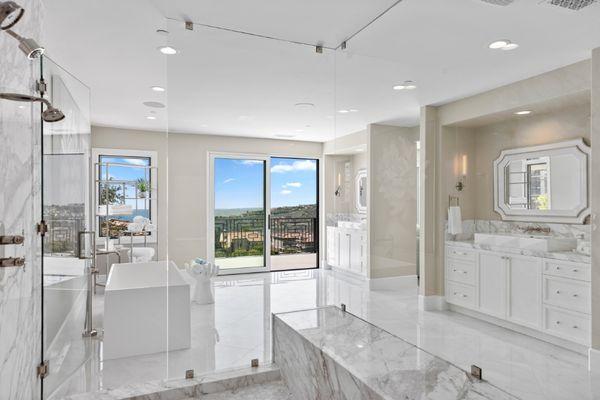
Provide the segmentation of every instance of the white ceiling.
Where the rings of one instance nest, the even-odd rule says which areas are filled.
[[[588,58],[590,49],[600,46],[600,4],[575,12],[544,4],[537,0],[517,0],[508,7],[494,6],[478,0],[404,0],[348,43],[348,50],[318,54],[310,47],[245,35],[196,25],[194,31],[186,31],[181,20],[188,19],[200,24],[215,25],[288,40],[335,46],[392,4],[392,0],[162,0],[92,1],[53,0],[47,3],[44,41],[49,55],[91,87],[93,124],[130,128],[261,137],[292,136],[296,139],[321,141],[363,129],[368,122],[413,125],[418,122],[419,106],[442,103],[503,85]],[[487,43],[500,38],[508,38],[520,44],[519,49],[509,52],[488,50]],[[392,91],[391,86],[407,79],[418,81],[419,89],[409,92]],[[156,111],[157,120],[147,120],[150,109],[143,105],[143,101],[162,101],[168,108]],[[181,51],[176,56],[164,56],[155,49],[166,42]],[[168,88],[164,95],[150,91],[152,84]],[[299,102],[315,103],[315,107],[307,110],[294,107]],[[344,108],[358,109],[356,113],[340,114],[335,111]],[[159,28],[169,29],[167,38],[154,33]]]

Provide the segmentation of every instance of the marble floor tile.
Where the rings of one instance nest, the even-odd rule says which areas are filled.
[[[196,374],[248,366],[251,359],[258,358],[261,364],[271,363],[271,313],[308,309],[321,306],[346,304],[348,311],[415,345],[467,371],[472,363],[481,366],[487,379],[496,386],[525,399],[543,399],[547,400],[570,399],[586,400],[600,398],[600,376],[588,374],[587,357],[533,338],[454,312],[419,312],[416,288],[399,292],[371,291],[366,284],[351,280],[330,271],[308,270],[218,277],[214,282],[216,303],[212,305],[192,306],[192,348],[160,354],[112,360],[102,360],[102,338],[94,341],[92,355],[70,379],[56,393],[75,393],[115,388],[129,384],[161,379],[181,379],[187,369],[194,369]],[[95,326],[102,329],[102,294],[99,290],[95,305]]]

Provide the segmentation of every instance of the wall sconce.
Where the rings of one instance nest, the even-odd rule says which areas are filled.
[[[462,174],[455,186],[456,190],[460,192],[461,191],[466,187],[467,167],[467,155],[462,155],[462,157],[461,170]]]
[[[337,185],[335,191],[335,195],[336,197],[340,197],[341,195],[341,173],[338,173],[337,181]]]

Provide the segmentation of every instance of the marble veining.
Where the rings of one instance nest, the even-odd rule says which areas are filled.
[[[282,376],[295,398],[302,399],[445,399],[517,399],[511,395],[484,381],[478,381],[459,368],[369,323],[335,307],[325,307],[316,309],[273,315],[273,351],[275,363],[280,367]]]
[[[0,200],[0,234],[23,234],[27,240],[23,246],[0,246],[0,257],[26,257],[25,268],[0,268],[0,399],[18,400],[40,398],[40,388],[36,373],[36,365],[40,362],[41,348],[41,264],[39,255],[41,243],[34,226],[40,220],[40,118],[34,118],[34,110],[39,110],[39,105],[18,108],[24,104],[0,99]],[[19,51],[17,42],[7,34],[0,34],[0,91],[32,94],[38,61],[30,61]],[[41,40],[42,6],[40,0],[18,0],[27,11],[15,29],[21,35]]]
[[[573,251],[549,252],[534,250],[495,246],[483,244],[476,244],[471,240],[459,241],[447,240],[445,244],[460,247],[507,253],[518,255],[538,257],[566,261],[585,263],[591,263],[591,256]]]

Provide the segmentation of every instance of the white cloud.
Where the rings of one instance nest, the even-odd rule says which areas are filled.
[[[302,185],[302,183],[298,182],[288,182],[281,187],[285,188],[292,187],[296,188],[300,188]]]
[[[280,164],[274,165],[271,169],[271,173],[285,173],[295,171],[316,171],[316,161],[312,160],[302,160],[300,161],[295,161],[291,164]]]
[[[285,189],[281,191],[280,194],[284,195],[288,195],[292,193],[292,191],[290,190]]]
[[[225,180],[224,179],[223,184],[225,184],[230,183],[236,181],[236,179],[234,178],[229,178]]]
[[[260,160],[244,160],[240,162],[244,165],[254,165],[263,164],[264,161]]]

